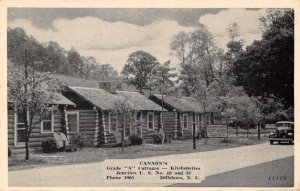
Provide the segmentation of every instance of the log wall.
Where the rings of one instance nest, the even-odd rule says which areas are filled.
[[[29,146],[32,148],[37,148],[41,146],[41,142],[46,138],[49,137],[53,137],[53,133],[41,133],[41,124],[37,124],[32,130],[31,135],[30,133]],[[14,141],[14,135],[15,131],[14,127],[15,119],[15,115],[13,111],[14,110],[8,110],[8,146],[11,148],[15,148]],[[54,124],[53,131],[56,132],[63,132],[62,116],[61,111],[59,111],[54,114],[53,115],[53,126]]]

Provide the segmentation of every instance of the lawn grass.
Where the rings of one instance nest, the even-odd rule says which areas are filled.
[[[161,145],[150,144],[146,144],[135,146],[125,147],[124,153],[120,147],[108,148],[84,148],[76,152],[72,152],[68,153],[64,152],[58,152],[50,154],[40,153],[32,153],[29,161],[24,161],[24,155],[14,155],[8,159],[9,170],[18,170],[23,169],[57,165],[62,165],[82,163],[87,163],[104,161],[106,159],[129,159],[149,157],[165,155],[177,154],[181,154],[195,152],[200,152],[231,148],[235,147],[258,144],[268,141],[267,136],[262,136],[260,140],[256,139],[258,138],[252,134],[249,138],[243,135],[230,137],[227,145],[221,138],[209,138],[206,145],[204,139],[199,140],[198,138],[196,141],[196,150],[193,149],[193,143],[192,139],[180,140],[174,140],[170,143],[165,144]]]

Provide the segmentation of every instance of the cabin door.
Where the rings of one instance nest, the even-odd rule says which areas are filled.
[[[16,147],[19,146],[25,146],[26,135],[25,124],[24,118],[24,114],[20,113],[16,114],[15,115],[15,127],[14,140],[14,144]]]
[[[67,111],[66,113],[67,117],[67,121],[68,133],[79,133],[79,112],[77,111]]]

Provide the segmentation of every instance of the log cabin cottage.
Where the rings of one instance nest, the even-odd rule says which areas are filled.
[[[144,142],[153,142],[153,134],[158,131],[160,115],[161,115],[161,107],[153,102],[143,95],[137,92],[121,91],[117,91],[118,86],[110,82],[99,82],[99,88],[73,87],[68,87],[66,91],[62,94],[74,102],[77,106],[75,111],[79,117],[79,131],[85,134],[89,140],[93,142],[95,146],[104,146],[113,145],[121,141],[120,125],[117,124],[116,116],[113,116],[114,103],[121,100],[126,101],[134,111],[132,114],[135,122],[139,122],[140,126],[138,133],[140,134]],[[126,118],[124,135],[127,140],[131,133],[137,133],[132,126],[132,120]]]
[[[195,132],[196,137],[199,133],[204,127],[205,120],[209,124],[214,124],[214,113],[208,110],[204,115],[204,109],[201,103],[200,103],[195,99],[191,97],[178,97],[166,95],[162,96],[161,94],[150,94],[149,99],[166,109],[168,111],[162,113],[162,121],[165,134],[170,137],[175,138],[191,138],[193,131],[193,126],[195,126]]]
[[[53,132],[59,133],[64,132],[62,133],[69,134],[77,130],[77,127],[73,125],[74,121],[73,113],[68,110],[76,105],[61,94],[55,94],[53,100],[45,101],[45,104],[52,105],[57,105],[59,110],[50,115],[48,119],[45,119],[35,126],[32,130],[29,141],[29,146],[31,150],[37,148],[41,146],[41,142],[47,137],[53,137]],[[21,152],[25,149],[18,149],[25,147],[25,130],[23,118],[20,113],[14,111],[14,102],[9,100],[8,103],[8,147],[12,149],[13,152]]]

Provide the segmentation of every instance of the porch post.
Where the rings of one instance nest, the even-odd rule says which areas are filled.
[[[66,107],[64,107],[65,120],[66,128],[66,136],[69,141],[69,129],[68,118],[67,114]]]
[[[104,111],[102,111],[102,120],[104,135],[104,143],[106,144],[107,143],[106,130],[105,119],[104,115]]]
[[[99,137],[99,114],[96,108],[94,108],[95,112],[96,112],[96,116],[95,129],[95,135],[94,146],[97,146],[98,145]]]
[[[176,110],[174,108],[174,112],[175,116],[174,114],[175,118],[174,121],[175,119],[175,125],[174,129],[175,127],[174,132],[174,138],[176,139],[178,136],[177,127],[178,123],[178,119],[177,116],[178,118]]]

